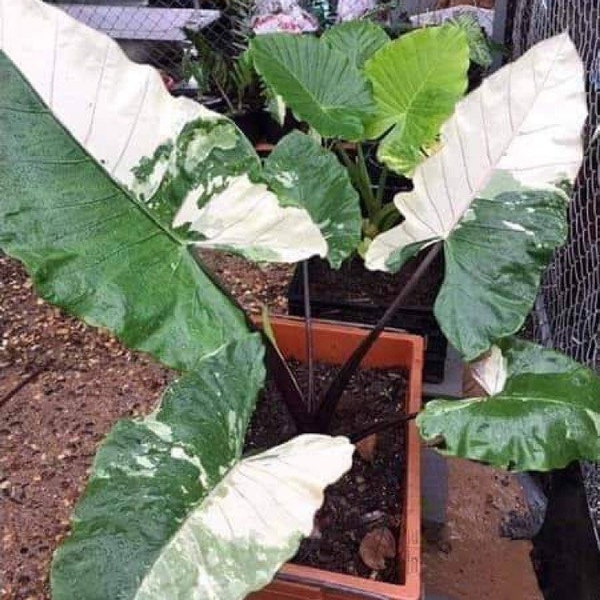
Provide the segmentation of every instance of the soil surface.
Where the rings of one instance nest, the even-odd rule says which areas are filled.
[[[251,263],[236,255],[208,250],[200,250],[199,254],[202,261],[210,269],[247,311],[254,313],[260,313],[263,305],[267,306],[270,312],[281,314],[287,312],[287,292],[294,270],[294,265],[265,263],[261,264]]]
[[[392,557],[386,558],[381,569],[370,568],[361,559],[359,552],[361,542],[370,531],[387,528],[396,540],[399,533],[403,479],[404,436],[402,427],[398,426],[377,434],[374,452],[355,453],[351,470],[337,482],[327,488],[324,505],[317,514],[312,535],[303,541],[297,554],[291,562],[382,581],[399,583],[397,561]],[[356,373],[341,399],[332,425],[333,433],[344,434],[359,431],[375,423],[391,417],[404,410],[405,373],[393,370],[364,369]],[[264,448],[281,443],[295,434],[294,425],[275,386],[270,381],[265,392],[260,399],[247,436],[246,449]],[[317,397],[336,373],[337,367],[318,363],[315,367],[315,389]],[[308,370],[305,365],[294,361],[290,365],[304,393],[308,386]]]
[[[47,577],[52,552],[67,532],[69,515],[84,487],[90,465],[99,442],[119,418],[146,414],[152,410],[166,384],[175,374],[143,355],[131,352],[106,333],[66,316],[37,297],[20,264],[0,254],[0,599],[5,600],[46,600],[49,596]],[[282,312],[286,304],[284,293],[291,275],[290,266],[272,265],[260,267],[233,256],[204,253],[204,259],[249,311],[259,313],[262,303],[267,303],[272,312]]]

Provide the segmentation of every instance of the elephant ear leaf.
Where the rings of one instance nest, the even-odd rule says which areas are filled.
[[[381,26],[369,20],[354,20],[337,24],[325,31],[321,39],[329,46],[346,56],[352,64],[361,69],[366,61],[378,50],[390,41],[389,36]]]
[[[600,378],[592,371],[564,355],[521,340],[507,339],[498,344],[504,360],[492,361],[501,372],[490,374],[493,381],[504,381],[504,387],[486,398],[474,398],[458,401],[435,400],[428,403],[417,419],[422,437],[426,440],[443,439],[442,453],[486,462],[495,466],[517,470],[547,470],[561,468],[576,460],[597,461],[600,457]]]
[[[582,61],[568,35],[563,34],[539,43],[522,57],[491,76],[475,91],[458,104],[454,114],[442,128],[442,148],[416,168],[412,193],[396,195],[395,202],[406,221],[377,237],[367,250],[366,263],[370,269],[398,270],[413,250],[436,242],[443,243],[445,256],[445,279],[435,304],[435,314],[447,338],[470,361],[485,353],[494,342],[519,330],[533,304],[541,275],[555,248],[565,241],[567,198],[561,188],[562,183],[574,181],[582,159],[581,129],[587,114]]]
[[[373,113],[375,108],[366,79],[351,60],[322,40],[313,37],[284,34],[265,34],[251,39],[250,48],[255,67],[270,89],[281,98],[300,120],[304,121],[323,137],[336,138],[354,141],[364,138],[364,121]]]
[[[358,194],[352,184],[347,171],[333,153],[324,148],[311,137],[296,131],[289,134],[280,141],[266,160],[264,174],[271,187],[286,206],[298,206],[307,210],[312,219],[319,227],[328,247],[328,259],[333,268],[339,268],[343,260],[349,256],[359,244],[362,220]]]
[[[144,419],[119,421],[104,441],[96,457],[86,491],[75,509],[71,534],[55,554],[51,572],[52,600],[105,600],[112,598],[136,600],[163,600],[167,598],[217,598],[221,600],[240,600],[268,583],[282,564],[295,553],[302,537],[311,532],[315,512],[323,501],[323,489],[350,468],[353,447],[346,438],[306,434],[272,449],[245,458],[241,457],[246,430],[264,375],[262,348],[258,334],[250,334],[201,361],[194,373],[188,373],[168,388],[157,411]]]
[[[386,133],[378,147],[377,158],[395,172],[411,176],[414,170],[436,143],[441,126],[452,113],[456,103],[463,95],[467,87],[467,73],[469,65],[469,49],[466,37],[456,26],[445,26],[420,29],[402,36],[380,49],[365,63],[365,73],[372,85],[377,112],[367,125],[367,138],[377,138]]]
[[[0,245],[6,253],[25,262],[40,295],[91,324],[111,329],[128,347],[149,352],[167,365],[187,370],[206,354],[247,331],[243,317],[208,279],[190,251],[194,244],[229,248],[255,258],[290,261],[328,253],[326,241],[306,210],[298,206],[283,207],[261,178],[261,164],[250,144],[231,122],[188,99],[170,97],[156,70],[130,62],[113,40],[75,21],[57,8],[36,0],[0,0],[0,171]],[[50,69],[40,57],[52,57]]]

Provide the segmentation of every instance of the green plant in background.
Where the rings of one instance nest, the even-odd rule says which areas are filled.
[[[384,205],[383,194],[389,169],[408,176],[436,145],[440,126],[452,113],[455,104],[466,91],[469,50],[466,37],[460,28],[451,25],[414,31],[392,41],[381,27],[368,21],[353,21],[332,27],[320,38],[279,34],[261,36],[250,41],[250,54],[256,69],[271,90],[276,93],[300,121],[305,121],[324,141],[325,146],[335,148],[341,157],[366,210],[367,218],[363,229],[367,241],[399,220],[399,215],[392,205]],[[378,182],[371,182],[363,152],[362,142],[377,140],[377,158],[385,165]],[[352,156],[343,142],[355,142],[356,155]]]
[[[370,268],[397,270],[408,257],[427,248],[425,264],[443,248],[446,260],[445,280],[435,306],[436,315],[449,338],[473,367],[491,396],[455,402],[440,400],[428,404],[417,420],[424,439],[444,439],[443,451],[516,469],[552,469],[578,459],[599,459],[600,385],[597,375],[562,355],[513,339],[533,304],[542,269],[565,238],[567,197],[561,186],[574,178],[582,158],[580,131],[586,115],[583,68],[568,35],[550,39],[492,77],[455,106],[464,89],[469,50],[463,32],[452,26],[416,32],[391,43],[369,24],[335,27],[324,38],[268,36],[251,41],[251,60],[267,83],[312,130],[310,136],[297,131],[283,138],[264,162],[230,121],[190,100],[170,98],[156,72],[129,62],[114,43],[37,0],[0,0],[0,95],[0,246],[27,266],[39,295],[91,324],[109,329],[130,348],[144,351],[182,372],[147,418],[119,421],[98,450],[86,490],[74,513],[71,535],[54,556],[51,580],[55,600],[205,598],[238,599],[266,584],[309,532],[324,489],[350,467],[352,447],[346,438],[324,435],[342,386],[394,310],[394,305],[330,387],[315,414],[306,410],[305,434],[251,457],[241,457],[246,428],[265,376],[263,342],[239,308],[227,298],[195,252],[196,247],[226,249],[255,260],[296,262],[318,254],[337,267],[354,252],[362,237],[359,199],[350,175],[331,150],[341,142],[380,138],[381,159],[389,168],[413,174],[414,190],[395,199],[405,222],[375,237],[365,259]],[[439,75],[429,53],[443,50],[455,57]],[[57,54],[56,68],[49,72],[38,57]],[[122,81],[140,93],[124,95]]]
[[[200,97],[212,94],[221,99],[226,104],[226,114],[235,115],[245,111],[261,109],[264,103],[264,98],[262,90],[251,63],[247,57],[246,52],[252,32],[250,26],[254,3],[247,0],[226,0],[225,5],[218,7],[222,14],[216,24],[197,31],[189,29],[184,30],[187,38],[193,47],[185,53],[183,61],[183,73],[186,78],[194,78],[197,83]]]
[[[489,39],[474,15],[470,13],[462,13],[452,18],[449,22],[460,28],[466,35],[469,47],[471,62],[487,70],[492,64],[495,51],[501,51],[500,47]]]

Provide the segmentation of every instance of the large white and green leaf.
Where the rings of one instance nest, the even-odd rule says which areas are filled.
[[[567,33],[539,43],[517,61],[505,67],[484,81],[480,87],[457,105],[455,113],[442,128],[442,148],[415,169],[413,193],[396,195],[395,204],[406,219],[401,225],[377,237],[367,250],[366,263],[370,269],[397,270],[414,251],[438,241],[443,243],[447,267],[444,281],[435,305],[436,316],[448,338],[469,361],[487,351],[493,342],[519,330],[534,301],[541,274],[554,248],[562,243],[565,235],[566,197],[560,188],[560,183],[574,181],[582,159],[581,129],[587,114],[582,63]]]
[[[327,253],[327,243],[305,209],[283,206],[261,180],[261,163],[249,143],[231,123],[188,99],[174,99],[167,93],[157,71],[130,62],[112,40],[68,17],[58,9],[36,0],[0,1],[0,168],[0,246],[26,264],[40,295],[90,323],[110,329],[130,347],[150,352],[168,365],[189,370],[199,358],[246,331],[243,317],[214,287],[190,254],[190,244],[224,245],[251,256],[289,261]],[[39,56],[51,57],[48,65]]]
[[[322,40],[332,48],[343,54],[358,68],[362,68],[365,62],[369,58],[378,50],[390,41],[389,36],[381,26],[369,20],[354,20],[340,23],[326,30],[322,36]]]
[[[54,555],[51,576],[53,600],[139,600],[192,599],[237,600],[268,583],[283,562],[293,556],[302,537],[311,532],[315,512],[322,503],[324,488],[342,475],[350,466],[353,447],[346,438],[317,435],[302,435],[280,446],[246,458],[241,457],[246,429],[264,378],[262,345],[254,333],[201,361],[196,370],[168,387],[156,412],[143,419],[120,421],[105,439],[95,459],[88,485],[74,512],[71,534]]]
[[[496,466],[517,470],[548,470],[563,467],[575,460],[600,460],[600,379],[594,372],[562,354],[545,349],[532,343],[513,339],[500,342],[506,370],[497,380],[505,380],[504,387],[489,397],[474,398],[458,401],[435,400],[428,403],[416,420],[422,436],[427,441],[442,439],[442,453],[486,462]]]
[[[334,154],[306,135],[299,132],[292,132],[281,140],[267,159],[258,182],[253,182],[246,174],[229,183],[225,193],[215,194],[205,207],[194,197],[190,197],[180,206],[173,223],[178,226],[189,224],[189,231],[203,232],[207,241],[196,241],[195,245],[237,251],[254,260],[295,261],[306,258],[306,247],[316,248],[320,256],[326,256],[333,267],[337,268],[356,248],[360,240],[361,217],[359,199],[346,170],[341,165]],[[310,218],[315,227],[311,230],[305,226],[305,218]]]
[[[256,69],[272,91],[280,97],[299,119],[306,122],[323,137],[333,137],[348,140],[359,140],[363,138],[365,120],[376,110],[366,79],[351,60],[322,40],[311,36],[301,36],[286,34],[269,34],[255,37],[249,45]]]
[[[469,65],[469,49],[466,37],[458,27],[446,26],[420,29],[404,35],[382,48],[366,62],[365,73],[372,85],[377,112],[367,125],[367,138],[376,138],[387,132],[377,150],[377,158],[394,171],[410,176],[418,164],[426,157],[428,152],[435,144],[442,125],[453,112],[455,104],[463,95],[467,87],[467,73]]]
[[[191,369],[201,357],[214,351],[228,341],[246,333],[243,315],[215,288],[183,244],[153,218],[86,153],[58,122],[4,52],[0,53],[0,245],[4,251],[24,262],[40,295],[91,324],[109,328],[129,347],[149,352],[163,362],[178,369]],[[0,2],[0,26],[8,22],[7,7],[34,7],[25,1],[17,3]],[[38,37],[31,32],[19,46],[34,47]],[[114,139],[118,138],[111,127],[106,133]],[[4,27],[3,45],[11,28]],[[77,113],[79,102],[72,102],[73,113]]]
[[[339,268],[343,260],[355,250],[359,242],[362,222],[358,195],[350,180],[347,170],[342,166],[336,156],[324,148],[310,136],[297,132],[292,132],[281,140],[267,159],[265,165],[265,175],[270,187],[277,195],[284,206],[298,206],[306,209],[314,222],[319,226],[328,246],[328,259],[333,268]]]

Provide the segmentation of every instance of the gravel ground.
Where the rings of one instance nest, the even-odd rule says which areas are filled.
[[[160,366],[144,355],[129,351],[107,333],[90,327],[63,314],[36,297],[30,281],[18,263],[0,254],[0,599],[5,600],[45,600],[49,599],[47,575],[52,552],[67,532],[69,515],[84,486],[89,468],[99,442],[119,418],[146,414],[153,408],[173,372]],[[264,302],[274,314],[286,309],[285,293],[293,267],[276,265],[258,267],[234,256],[206,253],[205,260],[248,311],[259,312]]]

